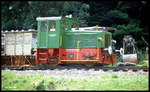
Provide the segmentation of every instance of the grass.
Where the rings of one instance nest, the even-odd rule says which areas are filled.
[[[52,76],[45,76],[42,74],[30,74],[26,75],[22,74],[15,74],[11,72],[7,72],[9,73],[2,73],[2,81],[1,85],[2,91],[9,90],[148,90],[148,75],[140,76],[121,76],[114,74],[101,75],[100,77],[95,77],[77,78],[68,78]]]
[[[146,66],[148,66],[148,60],[142,60],[144,61],[140,61],[137,65]]]

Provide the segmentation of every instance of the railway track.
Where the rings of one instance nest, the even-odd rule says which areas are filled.
[[[92,69],[94,69],[94,71],[98,71],[100,70],[107,71],[111,70],[115,72],[120,71],[128,72],[126,71],[131,70],[135,72],[141,70],[143,70],[145,72],[149,72],[149,67],[147,66],[119,66],[115,67],[101,66],[93,66],[89,67],[82,65],[59,65],[55,67],[53,67],[46,65],[48,66],[43,65],[39,65],[37,66],[2,66],[1,69],[4,70],[8,69],[13,70],[23,71],[24,70],[52,70],[56,69],[60,70],[67,69],[67,70],[72,69],[79,69],[77,70],[83,69],[87,70]]]

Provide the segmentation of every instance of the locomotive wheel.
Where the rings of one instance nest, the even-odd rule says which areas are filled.
[[[94,66],[94,64],[84,64],[88,67],[90,67]]]
[[[53,67],[56,67],[58,64],[58,57],[56,56],[50,56],[49,65]]]
[[[55,67],[59,64],[56,63],[52,63],[51,65],[50,63],[50,66]]]

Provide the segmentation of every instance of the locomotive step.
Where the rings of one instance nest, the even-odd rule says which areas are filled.
[[[39,58],[39,60],[48,60],[45,58]]]
[[[38,53],[41,54],[49,54],[47,53]]]

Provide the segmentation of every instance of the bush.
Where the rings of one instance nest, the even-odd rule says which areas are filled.
[[[55,82],[50,81],[52,82],[49,82],[48,87],[50,90],[54,90],[56,87],[54,83]]]
[[[45,90],[44,80],[41,80],[43,81],[39,83],[36,88],[38,90]]]
[[[144,60],[148,60],[148,53],[145,51],[141,49],[142,50],[139,50],[137,51],[138,59],[139,62]]]
[[[144,61],[140,61],[138,64],[138,65],[147,66],[147,63]]]
[[[118,75],[114,74],[112,74],[112,78],[118,78]]]

